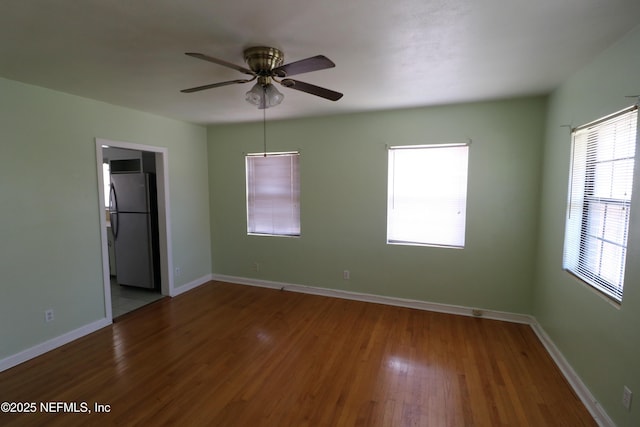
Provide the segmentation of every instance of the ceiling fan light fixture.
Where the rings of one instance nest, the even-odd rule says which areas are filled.
[[[259,109],[262,104],[262,108],[264,108],[264,90],[260,84],[256,83],[250,90],[246,92],[246,98],[245,96],[246,101],[253,105],[257,106]]]
[[[284,95],[280,92],[277,89],[272,83],[265,88],[265,93],[266,103],[268,107],[275,106],[279,105],[284,99]]]
[[[261,83],[256,83],[246,94],[245,100],[253,105],[257,106],[258,109],[264,109],[279,105],[284,98],[284,95],[277,90],[273,84],[262,85]]]

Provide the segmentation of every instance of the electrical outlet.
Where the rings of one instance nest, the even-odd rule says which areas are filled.
[[[348,270],[344,270],[343,273],[343,279],[346,280],[350,280],[350,271]]]
[[[50,322],[54,320],[54,310],[52,309],[48,309],[46,310],[45,311],[45,322]]]
[[[175,276],[176,278],[181,276],[182,272],[182,271],[181,267],[175,267]]]
[[[259,272],[260,270],[260,264],[258,262],[254,262],[253,267],[253,271],[255,272]]]
[[[632,393],[630,389],[626,386],[624,386],[623,391],[622,405],[628,410],[630,410],[631,403],[632,397]]]

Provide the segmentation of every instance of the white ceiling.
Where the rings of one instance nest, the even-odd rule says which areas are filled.
[[[81,96],[191,122],[202,124],[262,120],[262,112],[244,101],[244,94],[252,84],[228,86],[190,94],[179,93],[180,89],[246,77],[237,71],[186,56],[183,52],[199,52],[245,66],[241,51],[248,46],[265,45],[283,49],[286,63],[323,53],[336,63],[336,68],[300,75],[296,79],[345,93],[341,100],[334,102],[282,87],[285,98],[281,105],[267,110],[267,118],[273,119],[464,102],[547,93],[588,61],[640,23],[640,0],[275,0],[1,0],[0,5],[0,76]]]

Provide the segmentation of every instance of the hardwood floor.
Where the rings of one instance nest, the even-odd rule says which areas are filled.
[[[119,319],[115,324],[0,374],[0,401],[36,402],[38,412],[26,414],[0,414],[0,425],[79,425],[285,426],[596,426],[529,326],[218,282],[212,282],[172,299],[161,300]],[[92,413],[42,413],[39,402],[76,402],[80,411],[84,402]],[[95,413],[95,403],[109,405],[110,413]]]

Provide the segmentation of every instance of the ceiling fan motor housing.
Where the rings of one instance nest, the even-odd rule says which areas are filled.
[[[276,48],[259,46],[261,47],[253,47],[249,48],[244,51],[244,58],[250,69],[259,76],[271,76],[271,71],[276,68],[282,65],[284,61],[284,56],[282,52]]]

